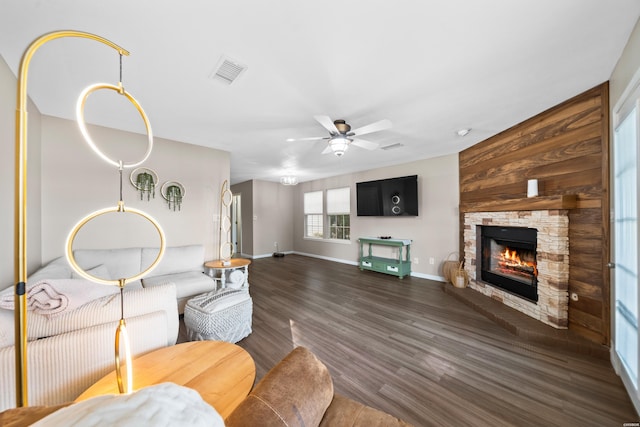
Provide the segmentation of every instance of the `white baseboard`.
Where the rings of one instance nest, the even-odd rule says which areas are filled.
[[[351,261],[335,258],[329,257],[313,254],[295,251],[292,253],[299,255],[316,258],[330,261],[335,262],[357,266],[359,264],[356,262]]]
[[[359,265],[358,262],[335,258],[317,255],[313,254],[295,251],[292,253],[299,255],[317,258],[330,261],[335,262],[357,266]],[[411,272],[409,276],[415,277],[422,278],[435,281],[446,282],[446,279],[443,277],[421,273]]]
[[[243,258],[256,259],[272,257],[273,255],[273,253],[269,253],[269,254],[249,255],[243,254],[241,255]],[[287,252],[282,251],[280,252],[286,255],[286,254],[290,254],[295,253],[292,251],[285,251]]]

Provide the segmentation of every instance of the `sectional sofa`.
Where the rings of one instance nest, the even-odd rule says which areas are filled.
[[[114,286],[113,292],[85,303],[75,309],[52,314],[39,314],[28,311],[27,324],[28,387],[30,405],[52,405],[71,400],[114,368],[114,333],[120,317],[120,298],[118,289]],[[175,344],[178,335],[179,315],[189,297],[216,289],[216,280],[203,273],[204,248],[201,244],[177,247],[168,247],[160,264],[146,277],[125,287],[124,298],[124,314],[131,339],[132,353],[137,355],[163,347]],[[79,265],[94,276],[107,279],[116,279],[134,276],[153,262],[158,254],[158,248],[123,248],[104,250],[76,250],[73,255]],[[15,406],[15,347],[14,310],[0,309],[0,410]],[[32,284],[65,280],[66,285],[77,286],[88,290],[83,294],[88,294],[91,286],[104,286],[83,279],[73,272],[66,259],[62,257],[52,261],[28,277],[27,290]],[[13,285],[9,285],[0,295],[13,295]]]

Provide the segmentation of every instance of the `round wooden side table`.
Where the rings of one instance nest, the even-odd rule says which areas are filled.
[[[168,382],[188,387],[198,391],[204,401],[213,406],[224,419],[243,401],[253,387],[255,376],[255,363],[247,351],[237,345],[221,341],[198,341],[183,343],[163,348],[133,359],[133,387],[134,391],[147,386]],[[118,394],[118,387],[114,370],[88,388],[77,398],[76,402],[100,395],[109,394]]]
[[[207,261],[204,265],[209,271],[209,275],[213,277],[216,271],[220,271],[221,288],[226,288],[226,281],[227,271],[241,269],[244,274],[244,280],[239,287],[248,286],[248,267],[251,262],[251,260],[243,258],[232,258],[228,261],[218,260]]]

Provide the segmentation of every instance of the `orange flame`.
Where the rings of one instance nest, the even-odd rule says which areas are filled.
[[[519,255],[516,250],[512,250],[507,247],[501,254],[503,261],[506,266],[513,267],[524,266],[533,268],[534,275],[537,276],[537,270],[535,262],[527,261],[522,261]]]

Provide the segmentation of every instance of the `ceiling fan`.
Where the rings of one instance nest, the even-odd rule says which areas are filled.
[[[328,116],[313,116],[323,127],[329,131],[329,136],[314,137],[295,139],[291,138],[286,141],[307,141],[324,139],[328,140],[328,146],[323,150],[322,154],[333,152],[336,156],[341,157],[347,150],[350,145],[357,146],[369,150],[373,150],[379,147],[377,143],[372,142],[355,137],[391,128],[392,124],[390,120],[384,119],[359,128],[351,131],[351,126],[343,120],[336,120],[332,121]]]

